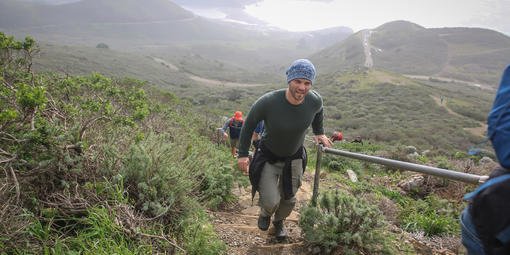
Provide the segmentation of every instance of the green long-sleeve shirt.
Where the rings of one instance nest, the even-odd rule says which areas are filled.
[[[323,123],[323,105],[321,96],[317,92],[310,90],[307,94],[303,102],[297,106],[292,104],[285,98],[286,89],[282,89],[267,93],[261,97],[255,102],[247,116],[244,124],[242,128],[239,143],[239,157],[247,157],[253,131],[260,120],[264,120],[265,131],[261,138],[267,148],[274,154],[281,157],[292,156],[303,143],[307,128],[312,124],[313,133],[317,135],[324,134]]]

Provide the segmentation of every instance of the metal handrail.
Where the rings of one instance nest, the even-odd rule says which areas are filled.
[[[320,162],[322,162],[322,153],[329,153],[350,158],[356,159],[379,164],[401,169],[427,174],[463,182],[474,184],[483,184],[490,176],[482,176],[473,174],[458,172],[450,170],[433,167],[395,160],[372,156],[340,150],[333,149],[325,147],[320,143],[317,148],[317,161],[312,200],[314,203],[317,199],[320,173]]]

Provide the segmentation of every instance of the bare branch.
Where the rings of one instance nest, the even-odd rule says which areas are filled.
[[[36,130],[35,129],[35,118],[37,111],[38,107],[35,107],[32,114],[30,122],[31,130],[32,131]]]
[[[6,167],[1,167],[4,172],[6,178],[8,178],[8,174],[5,168]]]
[[[178,249],[184,253],[185,255],[186,253],[186,251],[180,247],[172,240],[167,239],[164,234],[163,232],[161,236],[160,236],[148,234],[142,233],[138,233],[138,234],[146,237],[155,238],[166,241],[174,247]]]
[[[105,116],[102,116],[98,117],[88,120],[85,124],[80,131],[79,140],[81,141],[83,137],[83,135],[86,129],[92,124],[96,121],[103,119],[109,119],[109,118]]]
[[[26,139],[20,140],[15,137],[12,135],[6,132],[0,132],[0,136],[5,136],[9,138],[9,139],[4,138],[0,137],[1,138],[5,140],[21,143],[29,141],[30,140]]]
[[[0,164],[8,163],[15,160],[17,157],[15,156],[11,158],[8,158],[10,159],[0,161]]]
[[[9,157],[14,157],[14,155],[8,152],[3,150],[3,149],[0,148],[0,154],[2,154]]]
[[[19,183],[17,179],[16,175],[12,167],[13,166],[9,166],[10,171],[13,178],[16,189],[16,203],[19,203],[20,196],[20,192]]]

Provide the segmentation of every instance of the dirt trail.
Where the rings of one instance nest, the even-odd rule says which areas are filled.
[[[475,135],[483,137],[486,135],[484,133],[487,129],[487,124],[482,122],[480,122],[476,121],[481,125],[480,127],[468,128],[463,128],[463,129],[472,133]],[[437,104],[441,106],[447,110],[450,114],[464,118],[466,118],[466,117],[457,113],[453,111],[449,108],[447,107],[446,102],[441,103],[441,99],[439,97],[431,96]]]
[[[494,91],[492,90],[496,90],[491,85],[485,84],[481,84],[473,82],[466,81],[443,77],[437,76],[416,75],[413,75],[403,74],[403,76],[413,79],[423,80],[427,80],[434,79],[444,82],[453,82],[461,84],[464,84],[482,89]]]
[[[185,72],[184,72],[186,76],[191,79],[202,85],[213,87],[221,86],[230,87],[248,87],[263,86],[266,84],[246,83],[240,83],[224,81],[209,79],[208,79],[201,77]],[[171,63],[168,62],[162,59],[155,57],[150,57],[156,62],[164,65],[168,68],[174,71],[179,71],[179,68]]]
[[[371,46],[369,40],[370,36],[372,32],[371,30],[363,30],[362,35],[362,41],[364,49],[365,59],[365,61],[364,66],[370,69],[371,68],[373,67],[373,60],[371,54]]]
[[[257,228],[257,221],[259,212],[258,201],[258,193],[255,197],[252,206],[251,195],[251,186],[246,187],[238,186],[233,188],[233,193],[239,198],[238,202],[231,207],[219,212],[210,212],[210,215],[213,219],[213,226],[215,231],[222,241],[229,246],[226,254],[262,254],[260,255],[279,254],[287,255],[296,254],[310,254],[301,235],[301,230],[298,226],[299,210],[303,205],[306,205],[311,198],[313,181],[313,173],[305,172],[302,186],[296,194],[297,202],[294,210],[284,223],[288,231],[288,235],[286,239],[282,241],[278,241],[274,236],[274,230],[272,224],[268,231],[262,231]]]

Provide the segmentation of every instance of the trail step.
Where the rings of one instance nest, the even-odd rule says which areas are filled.
[[[266,245],[256,246],[245,248],[233,248],[229,249],[229,254],[237,254],[260,255],[289,255],[302,254],[306,254],[306,247],[304,242],[298,242],[296,243],[282,244]]]
[[[230,228],[239,230],[243,231],[258,232],[262,233],[266,233],[266,231],[264,231],[260,230],[257,226],[252,225],[240,224],[222,224],[215,226],[218,228]]]
[[[214,212],[214,214],[218,215],[222,215],[231,217],[235,217],[247,219],[251,219],[258,220],[258,216],[254,215],[240,214],[235,214],[227,212]],[[289,217],[284,220],[287,222],[293,222],[297,223],[299,219],[298,220],[299,216],[296,212],[293,212]]]

